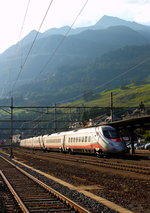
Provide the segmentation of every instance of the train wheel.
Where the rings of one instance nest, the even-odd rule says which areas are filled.
[[[96,150],[96,156],[100,158],[104,157],[104,154],[102,150],[98,150],[97,152]]]
[[[69,154],[73,154],[73,152],[70,148],[68,151]]]
[[[59,151],[60,153],[64,153],[64,151],[61,147]]]

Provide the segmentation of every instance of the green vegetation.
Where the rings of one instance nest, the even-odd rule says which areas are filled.
[[[138,108],[141,101],[146,105],[144,106],[150,108],[150,84],[141,85],[139,86],[132,84],[122,87],[111,90],[103,91],[99,93],[95,94],[92,92],[88,92],[90,95],[90,100],[84,101],[84,94],[82,99],[76,101],[61,105],[62,106],[78,106],[82,108],[78,109],[56,109],[56,118],[54,115],[55,110],[53,109],[46,110],[36,109],[14,109],[14,120],[31,120],[35,122],[30,122],[14,123],[14,128],[17,130],[14,130],[14,134],[20,134],[31,135],[49,134],[57,129],[57,131],[63,131],[68,129],[68,126],[76,121],[81,121],[84,123],[90,119],[92,119],[96,117],[104,114],[109,115],[110,113],[109,106],[110,108],[110,94],[113,93],[113,103],[114,107],[123,107],[120,109],[116,109],[117,113],[123,112],[128,109],[122,109],[126,107],[132,111],[136,108]],[[7,112],[0,110],[0,119],[10,119],[10,114],[6,113]],[[0,138],[4,138],[3,134],[8,135],[4,137],[8,139],[10,132],[6,131],[1,132]],[[0,123],[1,128],[7,127],[5,128],[10,128],[10,123],[6,123],[4,127],[4,123]],[[144,132],[144,136],[147,141],[149,141],[149,132]],[[50,120],[46,123],[40,123],[37,121],[41,119]],[[33,128],[33,130],[24,132],[23,128]],[[35,128],[47,128],[47,130],[39,131]],[[96,107],[91,109],[84,109],[81,107]],[[101,108],[95,108],[97,107],[103,107]],[[135,107],[134,109],[130,108]]]
[[[78,110],[72,109],[66,113],[65,109],[59,111],[59,116],[57,126],[61,131],[67,129],[69,125],[75,121],[86,121],[90,118],[93,118],[102,114],[109,114],[110,98],[111,91],[113,94],[113,103],[114,107],[133,107],[137,108],[142,100],[146,107],[150,107],[150,29],[149,27],[111,17],[105,16],[95,25],[88,28],[72,29],[69,35],[64,39],[64,29],[59,29],[56,34],[56,29],[40,35],[35,44],[25,65],[21,71],[18,82],[15,81],[19,73],[18,69],[20,62],[20,53],[14,50],[19,46],[15,45],[0,55],[0,68],[1,72],[0,85],[2,91],[6,90],[6,94],[11,91],[12,84],[5,86],[5,82],[8,82],[8,72],[11,67],[11,81],[17,83],[13,91],[14,99],[14,106],[52,106],[69,105],[82,107]],[[54,113],[52,109],[47,112],[36,112],[32,110],[14,109],[14,119],[37,120],[43,115],[43,119],[49,119],[49,124],[42,123],[41,127],[46,127],[49,129],[44,132],[33,131],[32,134],[36,135],[49,133],[56,128]],[[28,54],[29,49],[36,32],[32,31],[24,40],[24,45],[22,50],[24,57]],[[18,132],[20,128],[33,128],[40,125],[37,123],[25,122],[23,123],[14,124],[14,128],[18,127]],[[0,105],[10,106],[10,98],[0,98]],[[1,109],[0,114],[0,119],[10,119],[10,114]],[[82,106],[99,107],[104,107],[100,109],[83,109]],[[10,124],[6,123],[0,123],[1,126],[10,128]],[[64,41],[58,49],[58,47],[61,41]],[[22,62],[25,60],[22,57]],[[149,137],[149,134],[144,137]],[[16,54],[11,53],[16,52]]]
[[[106,98],[107,94],[107,90],[114,90],[117,100],[116,104],[122,104],[127,103],[132,106],[139,102],[141,95],[147,105],[149,101],[148,92],[149,92],[150,74],[150,45],[144,45],[140,46],[127,46],[114,51],[108,53],[101,56],[96,59],[90,59],[89,62],[84,63],[70,64],[63,66],[56,70],[54,75],[49,74],[47,78],[36,81],[25,85],[21,87],[15,91],[15,105],[54,105],[55,103],[58,105],[69,101],[70,102],[76,101],[80,99],[84,96],[84,101],[91,101],[97,99],[103,100],[101,105],[104,106],[108,102],[109,98]],[[0,104],[6,102],[4,99]],[[118,93],[121,92],[121,95]]]
[[[146,142],[150,141],[150,131],[146,131],[143,136]]]
[[[87,102],[82,99],[75,102],[69,103],[69,105],[74,105],[78,104],[79,105],[84,103],[85,106],[88,106],[93,107],[91,106],[109,107],[110,105],[110,97],[111,91],[113,94],[113,99],[114,107],[138,107],[138,106],[141,101],[144,102],[144,103],[146,107],[150,107],[150,84],[141,85],[137,86],[132,84],[127,86],[124,89],[120,88],[115,89],[111,90],[103,91],[97,94],[97,98],[93,100],[87,101]]]

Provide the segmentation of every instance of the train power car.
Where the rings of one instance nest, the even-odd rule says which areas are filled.
[[[57,151],[75,153],[80,153],[78,152],[87,153],[94,153],[99,156],[102,156],[108,154],[118,154],[123,153],[127,150],[125,142],[119,137],[119,136],[115,128],[114,128],[110,126],[100,126],[96,127],[86,128],[76,130],[58,133],[55,133],[50,135],[40,136],[32,138],[21,140],[20,146],[22,147],[38,149]]]

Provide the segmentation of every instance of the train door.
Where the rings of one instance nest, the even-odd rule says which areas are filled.
[[[39,135],[38,140],[38,142],[39,146],[38,144],[39,148],[43,149],[42,148],[40,136]]]
[[[43,136],[41,136],[41,140],[43,152],[44,151],[46,150],[44,142]]]
[[[65,135],[64,135],[61,142],[61,151],[64,152],[65,150]]]
[[[38,138],[39,142],[39,147],[43,150],[45,150],[43,138],[43,136],[39,136]]]

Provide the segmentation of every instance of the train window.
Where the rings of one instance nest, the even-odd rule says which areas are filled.
[[[104,130],[103,129],[103,133],[106,138],[119,138],[119,136],[116,130],[108,129]]]
[[[91,142],[91,136],[88,137],[88,142]]]
[[[76,140],[75,136],[73,139],[73,142],[77,141]]]
[[[70,142],[70,138],[68,138],[68,142]]]
[[[79,142],[81,142],[81,137],[79,137]]]
[[[87,136],[85,136],[85,142],[87,142]]]
[[[82,138],[82,142],[84,142],[84,135]]]

